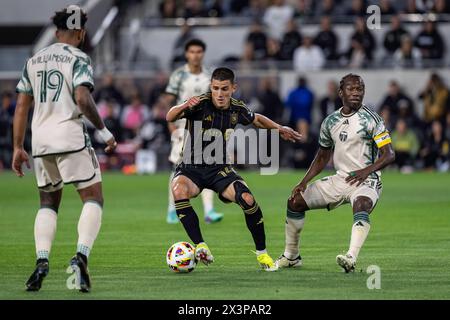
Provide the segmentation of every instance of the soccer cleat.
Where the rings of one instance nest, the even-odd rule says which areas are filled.
[[[211,210],[206,214],[204,218],[205,222],[205,223],[209,224],[219,222],[223,219],[223,213],[219,213],[214,211],[214,210],[215,209]]]
[[[257,255],[257,259],[259,263],[263,270],[268,271],[274,271],[278,270],[278,266],[274,263],[273,259],[266,253],[262,253],[264,254]]]
[[[353,272],[354,272],[356,264],[356,260],[349,254],[344,254],[346,255],[339,255],[336,257],[336,261],[338,265],[342,267],[346,273]]]
[[[202,242],[198,244],[195,249],[195,259],[202,262],[206,265],[208,265],[213,262],[214,262],[214,257],[213,257],[209,248],[206,243]]]
[[[175,224],[179,222],[179,220],[175,210],[170,210],[167,215],[166,222],[169,224]]]
[[[292,267],[297,268],[295,267],[300,267],[303,265],[301,256],[300,255],[297,257],[293,259],[288,259],[283,253],[275,262],[278,268],[288,268]]]
[[[26,291],[39,291],[42,285],[43,280],[47,275],[49,272],[49,264],[47,260],[41,261],[37,260],[39,261],[36,264],[36,268],[26,283]]]
[[[82,292],[89,292],[91,288],[90,277],[88,271],[87,264],[87,260],[86,263],[78,252],[77,255],[76,255],[71,259],[69,269],[71,269],[71,273],[76,275],[75,276],[75,288],[81,291]]]

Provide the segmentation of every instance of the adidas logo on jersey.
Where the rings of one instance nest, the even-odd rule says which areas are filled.
[[[212,119],[211,115],[209,115],[203,120],[208,121],[212,121]]]
[[[349,123],[348,119],[345,119],[344,123],[343,121],[343,125],[349,125]]]

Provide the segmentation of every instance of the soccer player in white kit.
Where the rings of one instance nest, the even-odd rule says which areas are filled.
[[[112,152],[117,144],[113,136],[105,126],[98,113],[91,94],[94,88],[93,73],[90,58],[78,48],[84,43],[86,33],[84,26],[87,20],[86,14],[77,6],[70,6],[54,14],[53,22],[57,28],[56,34],[57,42],[41,50],[26,62],[21,79],[17,86],[18,100],[14,118],[14,142],[13,169],[19,177],[24,175],[21,166],[25,162],[29,168],[29,157],[23,146],[28,114],[34,98],[34,106],[32,124],[32,156],[34,160],[34,168],[40,196],[40,207],[36,216],[34,230],[37,260],[35,270],[26,283],[26,291],[38,291],[49,271],[49,256],[57,225],[57,216],[62,194],[63,184],[74,184],[84,205],[78,223],[78,239],[75,257],[71,259],[69,269],[75,276],[75,287],[84,292],[89,292],[91,287],[87,265],[90,252],[101,226],[103,200],[100,168],[82,119],[83,115],[92,122],[107,145],[105,152]]]
[[[165,91],[166,104],[171,106],[176,104],[180,104],[192,97],[201,95],[209,91],[211,77],[210,73],[202,64],[206,46],[204,42],[198,39],[191,39],[185,45],[185,55],[187,62],[185,65],[175,70],[170,77],[168,85]],[[175,124],[169,123],[169,128],[172,134],[171,139],[172,147],[169,160],[175,167],[182,159],[182,152],[184,137],[185,119],[180,119],[175,122]],[[201,194],[204,210],[204,218],[206,223],[211,223],[218,222],[223,219],[223,214],[215,211],[214,206],[214,192],[209,189],[204,189]],[[176,212],[175,205],[171,189],[171,183],[174,173],[173,171],[169,180],[169,202],[166,222],[171,224],[179,222]]]
[[[343,107],[329,115],[322,123],[320,131],[319,144],[319,149],[316,156],[304,177],[294,188],[287,204],[287,214],[285,228],[285,251],[276,261],[278,267],[298,267],[302,265],[302,259],[299,253],[299,235],[304,226],[306,210],[325,208],[331,210],[345,203],[350,203],[353,209],[354,222],[352,227],[350,245],[347,253],[336,257],[337,264],[347,272],[354,271],[358,255],[370,229],[369,215],[374,208],[380,196],[382,188],[380,171],[395,160],[395,154],[392,147],[390,137],[382,118],[369,108],[362,104],[366,87],[361,77],[354,74],[348,74],[342,78],[338,94],[343,101]],[[333,164],[338,172],[334,175],[323,178],[308,185],[308,183],[324,169],[333,154]]]

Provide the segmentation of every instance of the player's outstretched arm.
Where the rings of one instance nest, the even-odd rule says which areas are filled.
[[[27,125],[28,114],[33,100],[33,96],[22,93],[19,92],[16,107],[13,122],[13,142],[14,150],[12,164],[12,168],[16,175],[20,177],[24,176],[22,169],[22,164],[25,162],[28,168],[30,168],[29,159],[27,152],[23,148],[24,139]]]
[[[99,114],[96,107],[95,102],[89,90],[86,86],[81,85],[75,88],[75,100],[78,106],[83,114],[95,127],[99,131],[100,135],[103,140],[107,145],[104,151],[108,153],[113,151],[116,147],[117,143],[114,137],[110,131],[105,127],[104,123]]]
[[[320,147],[315,157],[303,179],[295,186],[292,192],[291,197],[293,197],[297,194],[306,190],[307,184],[323,170],[329,161],[333,152],[331,148],[326,148]]]
[[[352,185],[357,182],[357,186],[364,182],[371,173],[375,172],[384,168],[395,161],[395,154],[391,142],[379,148],[379,156],[377,160],[371,165],[363,169],[349,173],[349,175],[345,180]]]
[[[297,142],[301,140],[302,136],[301,134],[289,127],[281,125],[262,115],[257,113],[255,113],[255,118],[252,124],[259,128],[270,129],[278,129],[280,133],[280,135],[284,140],[288,140],[292,142]]]
[[[166,116],[166,120],[169,122],[173,122],[179,119],[183,114],[185,110],[193,107],[199,103],[200,101],[198,97],[192,97],[180,105],[174,106],[169,110]]]

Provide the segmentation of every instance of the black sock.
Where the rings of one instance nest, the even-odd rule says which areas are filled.
[[[179,219],[183,225],[188,235],[192,241],[196,244],[204,241],[201,232],[198,217],[191,205],[188,199],[183,199],[175,201],[175,206],[177,215]]]
[[[245,217],[247,226],[251,233],[257,250],[266,250],[265,235],[264,226],[262,212],[257,203],[255,202],[250,209],[245,209],[244,212]]]

